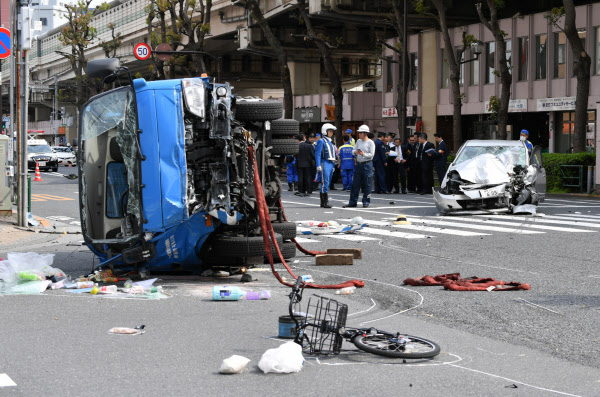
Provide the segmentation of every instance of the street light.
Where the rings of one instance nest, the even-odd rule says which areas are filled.
[[[467,62],[472,62],[479,59],[479,54],[480,56],[483,51],[483,47],[484,43],[479,40],[472,44],[471,45],[471,51],[475,56],[474,58],[467,60],[461,61],[460,64],[469,63]]]

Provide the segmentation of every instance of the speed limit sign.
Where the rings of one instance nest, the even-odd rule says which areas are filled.
[[[134,48],[134,56],[139,60],[146,60],[150,57],[151,53],[151,49],[150,46],[144,43],[138,43]]]

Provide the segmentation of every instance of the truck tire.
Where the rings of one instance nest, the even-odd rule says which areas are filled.
[[[296,246],[294,242],[285,242],[279,245],[283,258],[286,260],[296,257]],[[282,263],[277,252],[273,249],[272,253],[273,255],[273,259],[274,263]],[[265,254],[265,263],[268,263],[268,259]]]
[[[236,102],[235,119],[242,121],[255,122],[272,121],[281,118],[283,114],[283,108],[282,103],[276,100],[254,101],[248,101],[240,100]]]
[[[212,250],[210,255],[225,258],[240,257],[264,257],[266,254],[264,242],[262,236],[244,237],[222,235],[220,236],[216,236],[211,243]],[[275,234],[278,245],[283,245],[283,237],[279,234]],[[273,252],[275,249],[273,244],[270,245]]]
[[[277,223],[273,222],[272,225],[274,232],[278,234],[281,234],[284,240],[290,240],[296,238],[297,232],[297,228],[295,223],[291,222],[287,222]]]
[[[275,135],[279,136],[283,135],[292,136],[299,134],[299,121],[292,119],[279,119],[271,121],[271,135],[275,136]]]
[[[288,139],[272,139],[271,142],[272,149],[271,152],[272,154],[285,155],[296,155],[299,151],[299,143],[296,139],[290,138]]]

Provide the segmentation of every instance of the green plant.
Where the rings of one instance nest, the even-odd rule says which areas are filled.
[[[563,165],[573,165],[592,166],[596,164],[596,155],[591,153],[576,153],[572,154],[556,153],[544,153],[542,156],[543,160],[543,164],[546,171],[547,184],[546,187],[547,192],[552,193],[562,193],[570,191],[569,189],[562,186],[562,182],[560,166]]]

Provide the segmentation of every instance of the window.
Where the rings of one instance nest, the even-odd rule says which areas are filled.
[[[594,68],[594,72],[596,75],[600,75],[600,27],[595,27],[594,30],[594,62],[593,62],[595,66]]]
[[[418,90],[418,55],[415,53],[411,53],[410,56],[410,90]]]
[[[446,51],[447,50],[443,49],[441,51],[441,80],[441,88],[448,88],[449,86],[449,70],[447,58]]]
[[[580,31],[579,30],[578,35],[581,40],[584,49],[585,51],[586,45],[586,31],[584,30],[585,31]],[[572,74],[574,78],[576,75],[574,58],[573,56],[572,67]]]
[[[478,59],[473,61],[469,63],[470,71],[470,85],[479,85],[479,57]],[[475,55],[472,51],[470,55],[474,59]]]
[[[566,78],[566,35],[562,32],[559,33],[554,33],[554,51],[553,64],[554,68],[553,77],[556,78]]]
[[[495,69],[494,67],[495,57],[495,42],[489,42],[485,44],[486,53],[485,51],[486,56],[486,60],[485,66],[486,70],[485,81],[486,84],[490,84],[495,82],[495,77],[494,73]]]
[[[518,46],[519,44],[518,53],[518,60],[517,77],[518,81],[524,81],[528,80],[528,49],[529,41],[528,37],[522,37],[518,39]]]
[[[47,18],[40,18],[41,23],[42,21],[42,26],[46,26],[48,25]]]
[[[462,86],[464,85],[464,63],[461,63],[464,61],[465,57],[465,52],[462,52],[461,55],[460,59],[458,59],[458,51],[461,47],[457,47],[455,48],[456,60],[457,62],[460,70],[459,81],[459,85]]]
[[[506,50],[505,55],[508,69],[510,74],[512,75],[512,65],[513,65],[511,53],[512,53],[512,43],[511,39],[507,39],[506,44]]]
[[[546,56],[547,42],[546,44],[547,37],[546,33],[541,35],[537,35],[535,45],[536,56],[535,77],[536,80],[542,79],[546,79]]]

